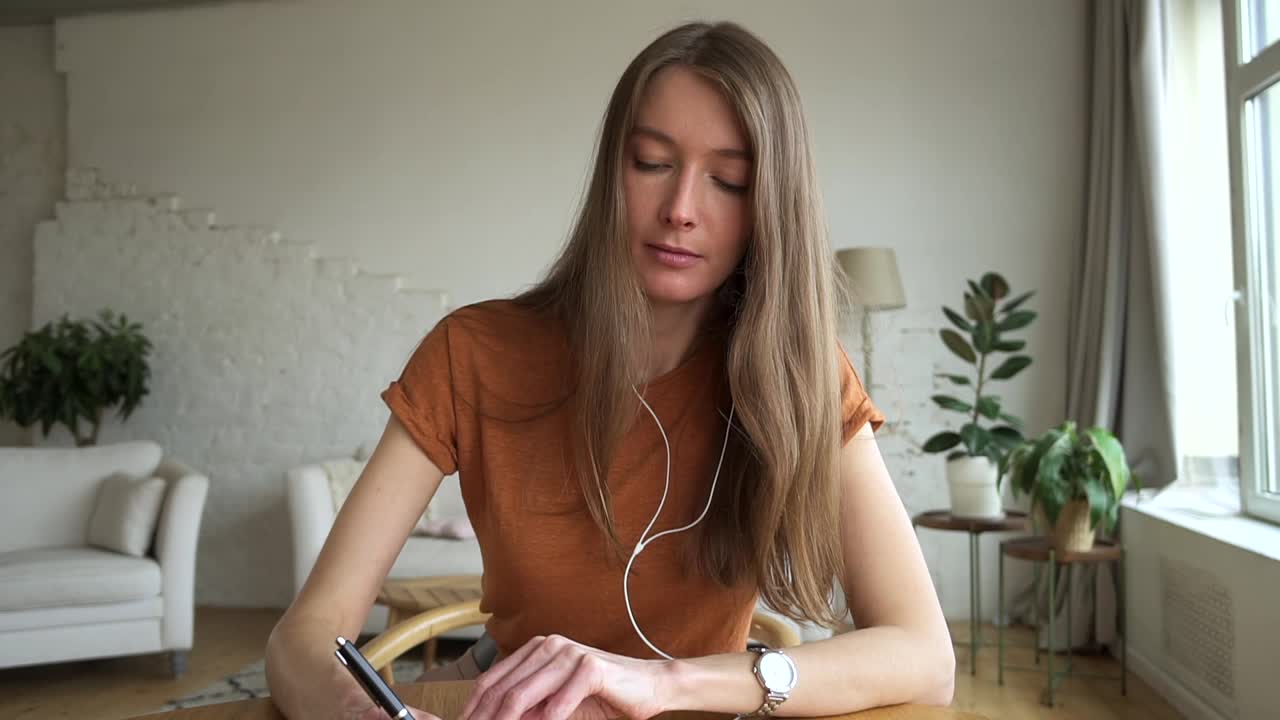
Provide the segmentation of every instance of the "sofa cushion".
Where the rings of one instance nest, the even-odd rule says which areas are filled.
[[[137,620],[161,620],[164,615],[164,600],[160,595],[144,599],[101,604],[40,608],[11,611],[0,611],[0,633],[47,628],[62,628],[78,625],[114,624]],[[4,664],[0,657],[0,665]]]
[[[387,576],[393,578],[470,574],[483,574],[483,564],[479,545],[476,540],[458,540],[410,535]]]
[[[161,448],[153,442],[130,442],[81,448],[50,447],[30,448],[0,447],[0,543],[0,553],[16,550],[46,547],[86,546],[87,530],[101,480],[117,471],[143,477],[154,475],[162,455]]]
[[[0,610],[21,610],[34,608],[111,603],[159,596],[161,588],[161,572],[157,562],[149,558],[138,558],[89,547],[63,547],[20,550],[0,554]]]
[[[165,481],[159,477],[140,478],[124,473],[116,473],[103,480],[99,488],[95,508],[89,522],[87,543],[91,546],[139,557],[146,554],[154,534],[164,497]]]

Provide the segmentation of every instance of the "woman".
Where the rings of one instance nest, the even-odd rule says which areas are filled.
[[[334,636],[355,636],[405,538],[446,474],[456,473],[485,559],[483,610],[492,613],[482,644],[496,649],[496,663],[474,648],[450,674],[479,676],[462,720],[646,717],[674,709],[799,716],[825,715],[902,702],[949,704],[955,662],[949,635],[913,531],[880,456],[872,431],[883,422],[837,343],[834,265],[826,238],[807,131],[795,85],[778,59],[761,41],[735,24],[686,24],[653,41],[626,69],[607,107],[590,186],[567,247],[543,283],[517,298],[469,306],[452,313],[427,335],[398,379],[382,394],[393,414],[359,482],[345,504],[305,586],[270,636],[267,658],[272,697],[288,717],[383,717],[333,659]],[[783,655],[743,652],[757,596],[792,618],[833,625],[830,591],[839,582],[858,630],[789,650]]]

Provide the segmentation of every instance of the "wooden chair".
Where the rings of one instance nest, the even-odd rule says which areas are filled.
[[[480,612],[480,600],[469,600],[426,611],[411,617],[389,628],[363,646],[360,651],[384,680],[394,682],[392,671],[393,661],[409,650],[424,642],[458,628],[485,623],[490,614]],[[796,629],[781,618],[758,611],[754,614],[749,635],[751,639],[772,648],[785,648],[800,645],[801,639]]]

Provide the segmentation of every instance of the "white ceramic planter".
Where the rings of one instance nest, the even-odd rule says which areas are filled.
[[[953,516],[974,518],[995,519],[1002,518],[1004,514],[1000,496],[997,488],[997,467],[987,456],[962,457],[947,461],[946,472],[950,494],[951,512]]]

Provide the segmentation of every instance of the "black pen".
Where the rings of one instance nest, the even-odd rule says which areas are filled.
[[[355,646],[339,635],[336,639],[338,648],[335,652],[336,657],[348,670],[378,707],[382,708],[393,720],[401,720],[410,717],[409,710],[377,673]]]

